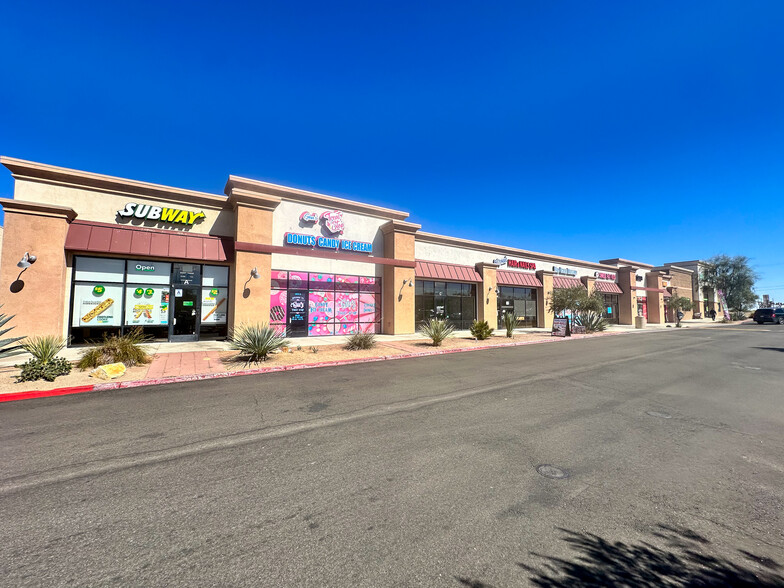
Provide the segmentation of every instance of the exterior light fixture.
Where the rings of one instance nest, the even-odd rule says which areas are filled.
[[[23,257],[16,265],[24,270],[30,267],[37,259],[36,255],[31,255],[26,251]]]
[[[255,279],[259,279],[260,277],[260,275],[257,269],[257,267],[255,267],[250,271],[251,278]]]
[[[410,280],[409,281],[409,287],[413,287],[413,279],[412,279]]]

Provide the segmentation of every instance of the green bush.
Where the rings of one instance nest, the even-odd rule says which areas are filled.
[[[749,317],[747,313],[742,311],[733,311],[731,314],[731,320],[736,321],[740,321],[745,320]]]
[[[54,359],[59,352],[67,345],[67,339],[61,336],[48,335],[40,336],[28,337],[22,344],[23,349],[37,360],[41,362],[46,363]]]
[[[54,381],[56,377],[69,374],[72,366],[69,361],[64,358],[56,357],[48,361],[42,361],[39,359],[31,359],[20,366],[21,370],[21,374],[17,377],[17,382],[21,382],[41,380],[45,380],[50,382]]]
[[[376,344],[375,334],[371,333],[354,333],[348,337],[347,341],[344,347],[347,350],[364,350],[373,348]]]
[[[420,326],[420,333],[431,339],[433,346],[440,346],[445,339],[452,336],[454,331],[454,326],[442,319],[430,319]]]
[[[101,365],[121,362],[127,367],[149,363],[152,359],[145,349],[141,345],[150,339],[143,332],[141,328],[137,327],[122,335],[114,335],[108,336],[104,334],[103,340],[99,342],[92,342],[96,347],[85,350],[77,363],[77,367],[83,370],[96,368]]]
[[[608,328],[608,323],[601,314],[594,312],[583,312],[576,316],[575,321],[578,325],[584,326],[586,333],[590,333],[604,331]]]
[[[485,340],[492,336],[494,329],[490,327],[487,321],[482,321],[474,320],[470,328],[470,334],[478,340]]]
[[[516,319],[513,313],[507,311],[503,316],[503,320],[506,331],[506,335],[509,339],[513,337],[513,333],[517,323]]]
[[[246,364],[255,363],[267,360],[269,354],[290,343],[284,337],[266,324],[241,325],[229,334],[229,344],[232,349],[239,351],[238,357],[245,357]]]
[[[21,336],[19,337],[11,337],[4,339],[0,339],[0,357],[9,357],[23,353],[22,345],[16,344],[25,337]],[[15,315],[8,316],[4,314],[0,313],[0,327],[2,327],[10,321]],[[14,328],[13,326],[4,329],[0,328],[0,337]]]

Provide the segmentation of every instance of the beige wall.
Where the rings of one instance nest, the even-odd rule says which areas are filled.
[[[116,224],[120,226],[135,226],[222,236],[234,236],[234,215],[231,209],[218,202],[211,206],[204,203],[190,203],[179,200],[166,200],[164,196],[160,198],[151,198],[132,194],[124,195],[92,189],[37,182],[18,178],[15,182],[14,199],[18,200],[69,207],[77,212],[79,220]],[[124,209],[128,202],[133,202],[206,213],[205,218],[191,226],[185,226],[138,219],[131,220],[116,216],[117,211]]]
[[[554,314],[549,307],[549,299],[553,291],[553,276],[552,272],[541,270],[536,272],[537,277],[543,285],[543,289],[537,289],[538,293],[537,302],[538,328],[552,329],[553,324]]]
[[[623,293],[619,295],[619,324],[628,325],[632,325],[637,314],[636,281],[634,267],[625,266],[618,269],[617,274],[618,284]]]
[[[688,298],[695,302],[692,297],[692,272],[679,271],[670,267],[670,289],[673,296],[679,296]],[[689,311],[684,311],[684,319],[688,320],[693,318],[694,312],[702,312],[696,308]],[[676,319],[675,312],[670,307],[668,310],[668,320],[674,323]]]
[[[647,291],[647,309],[648,317],[647,322],[654,324],[662,324],[665,322],[664,311],[664,294],[660,292]],[[659,289],[663,289],[662,278],[662,274],[657,271],[646,273],[646,287]]]
[[[411,334],[415,332],[415,287],[409,286],[409,280],[412,284],[416,276],[414,268],[397,267],[385,265],[383,269],[382,292],[382,333],[387,334]],[[384,250],[388,257],[393,257],[397,260],[414,261],[414,234],[419,226],[397,221],[390,221],[382,227],[384,239]]]
[[[477,271],[483,278],[483,282],[477,285],[477,320],[482,321],[487,321],[491,328],[496,328],[498,321],[498,306],[496,290],[497,288],[497,271],[495,265],[480,263],[475,266]]]
[[[68,228],[68,221],[64,215],[43,215],[5,208],[5,217],[0,278],[2,313],[16,316],[10,324],[16,327],[8,336],[68,335],[64,309],[67,305],[67,291],[66,258],[63,246]],[[16,265],[26,252],[38,257],[37,261],[20,276],[20,269]]]

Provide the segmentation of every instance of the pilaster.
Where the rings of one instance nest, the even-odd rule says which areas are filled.
[[[415,288],[410,286],[415,282],[415,268],[410,268],[385,265],[383,269],[382,292],[382,333],[387,334],[413,334],[415,330]],[[398,220],[391,220],[380,227],[384,240],[384,253],[386,257],[401,261],[415,261],[415,234],[420,229],[421,225]]]
[[[544,270],[540,270],[535,273],[543,286],[541,293],[537,298],[537,303],[538,327],[542,328],[551,329],[553,325],[554,315],[547,302],[553,291],[553,272]]]

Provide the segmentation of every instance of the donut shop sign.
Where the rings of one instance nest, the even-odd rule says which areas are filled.
[[[287,232],[285,236],[285,245],[290,245],[338,251],[364,253],[372,254],[372,243],[339,238],[333,236],[329,237]],[[300,214],[299,219],[301,223],[314,225],[320,221],[326,231],[334,235],[340,235],[344,232],[345,226],[342,211],[329,211],[319,214],[309,211],[305,211]]]

